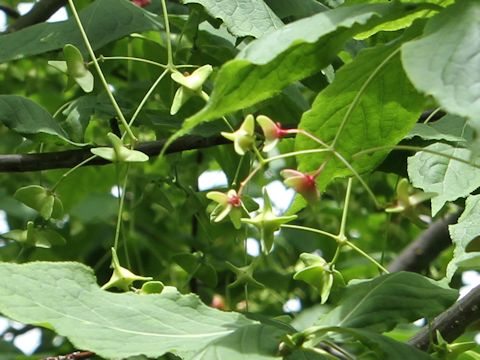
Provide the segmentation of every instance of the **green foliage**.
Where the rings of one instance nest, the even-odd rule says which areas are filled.
[[[308,18],[298,21],[274,31],[251,43],[239,53],[235,59],[225,64],[217,75],[213,92],[209,101],[204,109],[186,120],[183,129],[188,130],[203,121],[210,120],[226,114],[255,104],[277,93],[284,87],[293,82],[307,77],[325,68],[334,58],[348,38],[387,19],[401,15],[407,10],[402,6],[397,4],[385,5],[366,5],[336,9],[328,12],[323,12]]]
[[[435,153],[420,152],[408,159],[408,172],[414,186],[421,188],[425,191],[437,193],[437,196],[432,198],[432,215],[436,215],[446,202],[455,200],[461,197],[465,197],[478,187],[478,183],[480,180],[480,169],[468,163],[472,156],[471,150],[447,144],[439,143],[435,143],[424,148]],[[459,158],[463,162],[458,161]]]
[[[247,2],[239,0],[230,1],[200,0],[185,0],[184,4],[195,3],[201,4],[210,15],[223,21],[228,30],[235,36],[239,37],[248,36],[252,36],[258,38],[283,26],[283,24],[274,12],[267,6],[263,0],[255,0]]]
[[[390,330],[399,323],[413,321],[423,316],[428,318],[432,317],[454,302],[457,297],[457,293],[451,289],[447,289],[420,275],[406,272],[384,275],[371,280],[350,284],[346,289],[339,304],[330,312],[321,317],[317,324],[323,326],[337,326],[351,328],[359,328],[379,332],[384,332]]]
[[[23,97],[12,95],[0,95],[0,121],[11,130],[26,137],[34,136],[39,137],[43,140],[48,140],[49,135],[68,141],[66,133],[46,110],[33,101]]]
[[[0,229],[0,315],[41,331],[41,342],[30,358],[16,350],[21,333],[31,328],[11,323],[0,335],[0,359],[74,358],[77,350],[95,352],[98,359],[292,360],[477,358],[473,342],[477,327],[461,327],[478,313],[472,307],[469,320],[448,309],[456,300],[462,272],[479,269],[479,120],[478,2],[473,0],[444,1],[332,0],[231,0],[137,1],[121,0],[68,0],[68,20],[56,23],[42,22],[16,30],[14,17],[8,18],[8,30],[0,36]],[[412,322],[423,317],[428,321],[446,311],[465,333],[450,345],[442,339],[457,337],[447,325],[429,348],[419,351],[409,339],[421,330]],[[414,240],[429,244],[427,258],[435,258],[417,273],[387,271],[391,262],[402,265]],[[464,211],[459,221],[449,227],[454,249],[440,254],[432,237],[447,236],[441,217]],[[8,0],[5,6],[15,8],[20,1]]]
[[[360,173],[367,172],[377,166],[387,153],[379,151],[362,157],[352,158],[360,151],[383,145],[395,145],[408,133],[417,120],[424,105],[423,97],[416,92],[402,71],[400,60],[400,49],[403,39],[386,45],[380,45],[362,52],[351,62],[343,67],[337,72],[335,81],[317,96],[310,110],[303,114],[299,127],[315,135],[326,144],[330,144],[344,158],[334,157],[329,153],[299,156],[299,169],[310,171],[319,167],[324,161],[329,160],[318,181],[320,189],[324,189],[335,177],[351,175],[351,171],[347,166],[344,159]],[[299,135],[296,140],[296,150],[310,149],[314,143],[312,139]]]
[[[1,264],[0,268],[2,293],[0,297],[0,306],[2,313],[19,321],[45,326],[53,329],[61,335],[66,336],[79,348],[88,348],[105,357],[125,357],[143,354],[147,356],[159,356],[168,351],[180,354],[186,359],[194,359],[196,353],[212,342],[235,334],[236,330],[241,330],[246,342],[251,336],[254,344],[259,331],[266,331],[257,325],[254,330],[247,329],[255,323],[233,313],[225,313],[205,307],[195,295],[180,295],[174,288],[166,289],[159,295],[111,294],[100,290],[90,269],[80,264],[72,263],[49,263],[39,262],[25,265]]]
[[[480,5],[477,1],[462,0],[457,2],[429,20],[427,24],[422,38],[405,44],[402,50],[402,58],[405,69],[411,81],[418,89],[435,98],[442,107],[453,114],[463,116],[475,121],[478,117],[480,106],[478,100],[480,93],[477,85],[480,81],[478,71],[479,61],[476,55],[480,50],[480,40],[477,35],[478,27],[478,13]]]
[[[93,48],[98,49],[116,40],[135,32],[140,32],[160,28],[161,25],[157,17],[145,11],[125,0],[100,0],[85,8],[81,15],[82,22],[89,25],[86,30]],[[0,37],[0,47],[2,51],[0,55],[0,63],[28,56],[36,55],[63,48],[67,44],[72,44],[82,49],[85,47],[73,18],[66,21],[55,23],[41,23]]]
[[[480,252],[478,249],[478,237],[479,235],[477,226],[479,219],[479,208],[478,203],[480,199],[480,195],[471,195],[466,200],[466,206],[464,211],[459,219],[458,224],[452,225],[449,228],[450,233],[455,247],[453,258],[449,264],[447,270],[447,278],[451,279],[457,270],[463,268],[472,269],[478,269],[479,267]]]

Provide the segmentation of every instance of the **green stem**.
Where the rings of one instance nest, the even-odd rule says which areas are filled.
[[[324,147],[333,151],[333,147],[328,145],[317,137],[305,130],[301,129],[291,129],[287,131],[289,132],[287,133],[294,133],[301,134],[311,139]]]
[[[114,56],[106,57],[102,55],[100,55],[97,60],[101,62],[105,61],[114,60],[123,60],[140,62],[148,64],[165,69],[168,68],[167,65],[162,64],[151,60],[141,58],[126,56]],[[93,60],[86,65],[90,65],[94,63]]]
[[[225,123],[230,130],[230,131],[234,132],[235,130],[228,120],[225,116],[222,116],[222,118]]]
[[[238,196],[242,196],[241,195],[245,187],[248,183],[255,175],[262,167],[263,169],[263,165],[261,162],[241,183],[238,192]]]
[[[347,247],[348,246],[377,266],[377,267],[385,273],[387,274],[390,272],[378,262],[365,252],[361,249],[355,245],[351,242],[347,240],[346,239],[344,243]]]
[[[424,124],[427,124],[441,109],[439,106],[438,108],[437,108],[428,116],[424,122]]]
[[[240,171],[243,164],[243,162],[245,158],[245,156],[242,156],[240,159],[240,160],[237,165],[237,169],[236,170],[235,175],[231,184],[231,188],[235,188],[237,183]]]
[[[118,248],[118,247],[120,231],[121,228],[123,211],[125,201],[126,189],[128,177],[129,168],[129,164],[127,163],[126,171],[122,186],[120,190],[121,192],[118,212],[116,225],[114,243],[114,248],[116,252]]]
[[[331,265],[335,264],[340,254],[341,250],[342,247],[344,247],[340,244],[338,244],[338,245],[334,254],[334,255],[329,263],[329,265]]]
[[[90,56],[91,57],[99,78],[102,83],[113,106],[117,115],[125,129],[132,142],[135,143],[137,139],[128,125],[127,121],[123,115],[122,111],[111,91],[107,81],[101,69],[89,40],[81,21],[74,3],[73,4],[73,0],[68,0],[71,10],[79,29],[86,47]]]
[[[480,165],[478,165],[469,161],[437,151],[415,146],[399,145],[393,146],[381,146],[364,150],[361,151],[353,155],[354,158],[362,156],[369,153],[385,150],[407,150],[411,151],[424,152],[440,156],[466,164],[476,168],[480,169]]]
[[[70,169],[61,176],[60,178],[54,185],[51,189],[52,192],[54,192],[57,187],[72,173],[76,170],[89,162],[97,157],[97,155],[94,155],[86,159]]]
[[[166,4],[166,0],[161,0],[162,10],[164,19],[165,29],[167,40],[167,67],[171,70],[175,69],[174,63],[173,60],[173,54],[171,40],[171,35],[167,9]]]
[[[157,79],[152,85],[145,95],[136,109],[130,120],[129,124],[127,125],[132,126],[138,115],[151,95],[165,75],[168,73],[168,69],[165,69]],[[125,137],[126,133],[124,133],[122,137],[122,139]]]
[[[360,175],[344,157],[339,153],[335,151],[333,151],[334,156],[338,158],[352,173],[359,181],[364,188],[372,199],[376,207],[379,208],[381,207],[376,198],[373,192],[368,185],[363,179]]]
[[[347,220],[348,210],[350,199],[352,183],[352,178],[349,178],[348,181],[345,199],[341,221],[340,229],[339,232],[338,237],[342,239],[345,239],[346,222]]]
[[[264,163],[268,163],[269,162],[299,155],[309,154],[326,152],[330,152],[332,150],[328,149],[310,149],[308,150],[303,150],[292,152],[270,157],[266,159],[264,159]]]
[[[64,110],[67,107],[74,101],[72,100],[70,101],[69,101],[60,106],[55,112],[52,116],[54,118],[56,118],[60,112]]]
[[[260,152],[256,146],[253,146],[253,150],[260,164],[265,164],[265,160]]]
[[[307,231],[315,233],[329,237],[333,239],[338,242],[338,236],[325,231],[308,227],[297,225],[285,224],[281,224],[281,228],[288,228],[300,230]]]

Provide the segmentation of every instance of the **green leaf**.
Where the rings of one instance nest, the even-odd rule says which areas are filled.
[[[387,45],[380,45],[362,52],[351,62],[339,70],[333,83],[318,95],[309,111],[304,114],[298,127],[312,133],[327,144],[333,144],[336,151],[360,173],[371,171],[384,158],[388,151],[377,151],[367,156],[352,158],[357,152],[379,146],[395,145],[408,133],[417,120],[423,108],[424,100],[415,90],[403,72],[400,62],[400,51],[401,40]],[[298,156],[299,169],[303,172],[316,170],[326,159],[330,158],[322,173],[316,180],[321,192],[336,177],[351,175],[351,172],[342,161],[328,153],[309,154]],[[296,137],[296,150],[318,148],[318,144],[301,134]]]
[[[338,305],[326,315],[321,317],[316,324],[322,326],[334,326],[366,329],[377,332],[384,332],[390,330],[400,323],[413,321],[424,317],[428,318],[438,314],[454,302],[457,297],[457,291],[443,287],[434,281],[418,274],[406,272],[399,272],[378,277],[374,279],[350,284],[346,288]]]
[[[402,48],[402,61],[408,76],[416,88],[433,97],[437,100],[441,107],[451,113],[477,120],[480,112],[480,60],[478,56],[480,49],[480,38],[478,34],[480,2],[465,0],[460,0],[431,19],[427,24],[422,38],[404,44]]]
[[[431,4],[431,7],[427,10],[420,11],[410,15],[408,15],[399,19],[387,22],[383,24],[379,25],[372,29],[364,33],[359,34],[356,38],[359,39],[364,39],[369,37],[381,31],[394,31],[406,28],[412,24],[414,20],[418,19],[427,18],[434,16],[441,8],[452,4],[455,0],[424,0],[423,3],[426,4],[426,3]],[[386,3],[391,0],[368,0],[369,3]],[[350,1],[346,0],[348,4],[364,3],[366,0],[356,0]],[[418,0],[403,0],[402,3],[418,3]]]
[[[395,340],[389,337],[377,334],[373,332],[364,330],[354,329],[337,328],[337,331],[341,333],[346,333],[351,335],[376,353],[381,359],[396,360],[414,359],[417,360],[432,360],[433,358],[429,354],[409,345]]]
[[[237,330],[231,334],[213,342],[202,351],[199,352],[194,358],[194,360],[224,360],[228,359],[241,360],[258,360],[277,359],[278,346],[285,331],[279,329],[275,327],[256,324],[254,325],[244,326]]]
[[[301,18],[313,15],[317,13],[329,10],[330,8],[314,0],[298,0],[294,1],[286,0],[266,0],[267,5],[281,18],[292,17]]]
[[[136,6],[127,0],[97,0],[79,14],[93,48],[98,49],[111,42],[135,32],[141,32],[153,29],[158,29],[163,27],[159,21],[157,16]],[[37,24],[15,32],[0,36],[0,63],[63,48],[65,44],[70,43],[81,49],[85,49],[83,41],[74,17],[62,22]]]
[[[452,241],[455,247],[453,257],[447,268],[447,279],[451,280],[457,269],[480,269],[480,251],[467,251],[468,246],[480,235],[480,229],[478,225],[480,222],[480,195],[472,195],[467,198],[465,209],[459,219],[457,224],[449,226],[449,230]]]
[[[85,95],[73,100],[62,112],[62,114],[67,117],[62,125],[74,141],[84,141],[84,133],[95,111],[95,107],[97,103],[97,99],[96,96],[90,95]]]
[[[443,140],[451,142],[463,142],[473,140],[473,131],[467,124],[467,120],[458,116],[448,114],[435,122],[426,124],[422,123],[417,123],[405,138],[406,139],[410,139],[417,136],[425,140]]]
[[[222,20],[229,31],[234,35],[238,37],[251,36],[258,38],[283,26],[282,22],[266,4],[263,0],[251,0],[247,1],[237,0],[184,0],[183,2],[187,4],[192,3],[197,3],[202,5],[211,16]]]
[[[58,263],[36,262],[23,265],[0,263],[0,310],[4,315],[21,322],[53,328],[58,334],[68,337],[76,348],[88,349],[105,358],[123,358],[142,354],[149,357],[157,357],[167,352],[172,352],[187,360],[197,358],[210,351],[208,346],[214,346],[231,355],[230,359],[242,359],[240,352],[247,348],[258,350],[266,357],[268,351],[273,350],[272,335],[275,339],[281,334],[233,312],[224,312],[204,306],[195,295],[180,295],[175,288],[166,287],[161,294],[145,295],[130,293],[111,293],[100,290],[91,269],[78,263]]]
[[[23,136],[28,137],[36,136],[43,140],[51,136],[70,142],[67,138],[67,134],[65,132],[47,111],[39,105],[28,99],[20,96],[12,95],[0,95],[0,121],[11,130],[16,132]]]
[[[342,48],[345,42],[356,33],[366,30],[386,20],[400,16],[415,10],[407,10],[401,3],[372,5],[368,4],[339,8],[312,16],[287,25],[252,42],[240,52],[236,58],[222,66],[215,80],[215,85],[209,101],[204,109],[186,120],[183,127],[183,133],[202,122],[220,117],[230,112],[245,108],[270,97],[294,81],[300,80],[318,72],[325,68]]]
[[[480,179],[480,169],[472,166],[466,163],[449,158],[454,157],[461,159],[467,162],[471,160],[471,150],[442,143],[435,143],[424,148],[429,151],[433,151],[446,155],[443,156],[421,151],[408,159],[408,172],[410,180],[415,187],[423,189],[426,192],[433,192],[439,194],[432,198],[432,216],[437,214],[447,201],[453,201],[461,197],[465,197],[478,187]]]

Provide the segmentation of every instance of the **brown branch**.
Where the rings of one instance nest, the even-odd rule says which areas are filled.
[[[16,19],[20,17],[20,15],[16,10],[5,5],[0,5],[0,11],[2,11],[8,16],[12,18]]]
[[[452,342],[465,332],[470,325],[480,320],[480,285],[471,290],[466,296],[459,300],[447,310],[434,319],[430,326],[425,326],[422,330],[409,340],[409,344],[423,350],[427,350],[431,344],[431,339],[436,339],[436,331],[438,330],[447,342]]]
[[[86,359],[90,357],[95,356],[95,353],[88,351],[76,351],[74,352],[66,355],[62,355],[53,357],[49,357],[42,359],[45,360],[75,360]]]
[[[28,154],[18,154],[0,155],[0,172],[19,172],[36,171],[63,168],[71,168],[91,156],[90,148],[83,148],[83,149],[44,153]],[[198,136],[188,136],[182,137],[173,142],[166,151],[166,153],[175,153],[184,151],[209,147],[229,143],[230,141],[219,135],[206,138]],[[141,151],[150,156],[155,156],[159,154],[165,144],[164,140],[158,141],[139,143],[136,147],[137,150]],[[100,165],[109,164],[110,162],[101,158],[96,158],[85,165]]]
[[[67,0],[41,0],[35,4],[31,10],[26,14],[18,18],[15,22],[8,30],[8,32],[18,31],[19,30],[35,24],[40,23],[47,20],[57,11],[66,4]]]
[[[436,221],[431,225],[414,241],[403,250],[398,256],[388,267],[389,272],[407,271],[416,272],[421,272],[426,269],[433,260],[437,258],[440,253],[452,244],[448,228],[449,225],[456,223],[463,209],[456,212]]]

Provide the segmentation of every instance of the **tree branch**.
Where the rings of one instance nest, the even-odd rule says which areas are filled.
[[[18,18],[13,25],[11,25],[7,32],[17,31],[24,28],[47,20],[58,10],[66,4],[67,0],[41,0],[35,4],[31,10],[26,14]]]
[[[20,154],[0,155],[0,172],[19,172],[36,171],[63,168],[71,168],[76,165],[85,160],[92,155],[90,148],[57,152],[30,154]],[[174,153],[203,148],[230,143],[230,141],[219,135],[206,138],[198,136],[188,136],[182,137],[173,142],[166,151],[166,153]],[[150,156],[155,156],[159,154],[165,144],[164,140],[158,141],[139,143],[136,147],[137,150],[141,151]],[[85,165],[100,165],[109,164],[110,162],[101,158],[96,158]]]
[[[414,241],[404,249],[392,263],[388,267],[388,271],[393,272],[404,271],[421,272],[426,269],[431,262],[438,257],[440,253],[451,245],[451,238],[448,230],[448,226],[456,223],[463,210],[462,208],[456,212],[436,221],[431,225]]]
[[[451,342],[463,334],[470,325],[480,320],[480,284],[468,293],[468,294],[458,301],[447,310],[434,319],[430,326],[426,326],[422,330],[409,340],[409,344],[423,350],[427,350],[431,344],[430,339],[436,339],[436,330],[439,330],[442,336],[447,342]]]
[[[16,19],[20,17],[20,15],[16,10],[5,5],[0,5],[0,11],[2,11],[8,16],[12,18]]]

